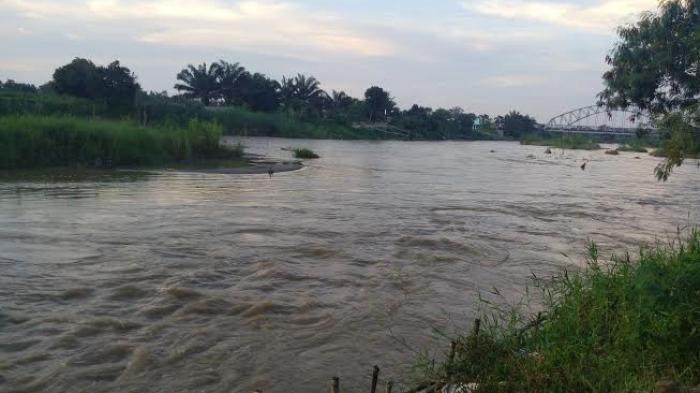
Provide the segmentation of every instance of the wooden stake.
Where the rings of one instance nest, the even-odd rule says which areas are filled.
[[[379,367],[375,365],[373,368],[372,382],[371,389],[371,393],[376,393],[376,387],[377,387],[379,371],[380,371]]]
[[[478,336],[480,328],[480,324],[481,322],[479,318],[475,319],[474,331],[473,334],[475,338],[478,338]]]
[[[385,393],[391,393],[393,385],[392,381],[387,381],[386,386],[386,388]]]
[[[339,376],[338,378],[337,376],[332,378],[331,393],[340,393],[340,387]]]

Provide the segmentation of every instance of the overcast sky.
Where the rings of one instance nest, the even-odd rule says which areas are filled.
[[[0,0],[0,79],[12,79],[40,84],[49,80],[54,69],[76,57],[87,57],[101,65],[117,59],[136,73],[144,90],[171,90],[177,73],[185,64],[224,59],[276,78],[301,72],[315,76],[326,90],[341,89],[359,97],[372,84],[388,89],[403,109],[415,103],[435,108],[461,106],[467,111],[497,115],[513,109],[534,115],[541,122],[564,111],[594,103],[596,93],[602,89],[601,75],[605,68],[604,57],[616,40],[615,29],[618,24],[634,21],[642,11],[655,9],[657,0],[575,0],[553,1],[502,0],[429,1],[407,0],[300,0]]]

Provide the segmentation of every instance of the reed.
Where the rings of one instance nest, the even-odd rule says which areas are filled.
[[[0,116],[0,169],[32,168],[37,167],[72,166],[100,167],[105,166],[150,166],[195,159],[218,157],[222,155],[231,155],[240,157],[242,151],[224,151],[218,142],[222,134],[222,127],[214,123],[195,120],[191,120],[186,127],[163,127],[143,128],[126,121],[91,120],[62,116]]]

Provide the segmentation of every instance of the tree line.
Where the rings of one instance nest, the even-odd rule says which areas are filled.
[[[462,108],[439,109],[414,105],[405,110],[399,109],[394,99],[386,89],[378,86],[369,87],[361,98],[355,98],[343,91],[325,91],[316,77],[300,74],[275,80],[262,73],[249,71],[239,63],[233,63],[222,60],[210,64],[188,65],[177,74],[174,89],[179,93],[170,96],[166,93],[143,92],[135,74],[117,60],[105,66],[97,65],[88,59],[76,58],[71,62],[56,69],[50,82],[38,87],[9,80],[0,84],[0,89],[36,93],[52,93],[83,98],[99,103],[114,113],[133,113],[134,108],[143,106],[145,102],[189,104],[199,104],[205,107],[242,107],[254,112],[282,112],[288,116],[308,122],[340,124],[346,126],[370,127],[376,123],[388,124],[410,132],[412,136],[422,139],[447,139],[487,137],[492,134],[484,131],[495,129],[503,130],[506,136],[515,138],[537,129],[535,119],[515,111],[492,119],[488,116],[465,112]],[[479,126],[475,129],[477,118]]]

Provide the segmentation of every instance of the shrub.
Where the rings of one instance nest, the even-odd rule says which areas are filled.
[[[523,320],[516,311],[496,312],[485,321],[486,329],[456,339],[454,356],[436,365],[425,361],[421,380],[428,381],[479,383],[479,391],[518,392],[652,392],[659,381],[669,379],[686,386],[696,386],[700,381],[700,235],[696,231],[687,238],[641,251],[638,261],[633,262],[628,255],[613,258],[610,263],[600,262],[596,245],[591,243],[588,267],[580,272],[564,272],[550,282],[535,281],[541,290],[544,312],[529,322]]]
[[[306,148],[296,148],[293,150],[295,158],[302,159],[315,159],[320,158],[320,156],[311,150]]]

